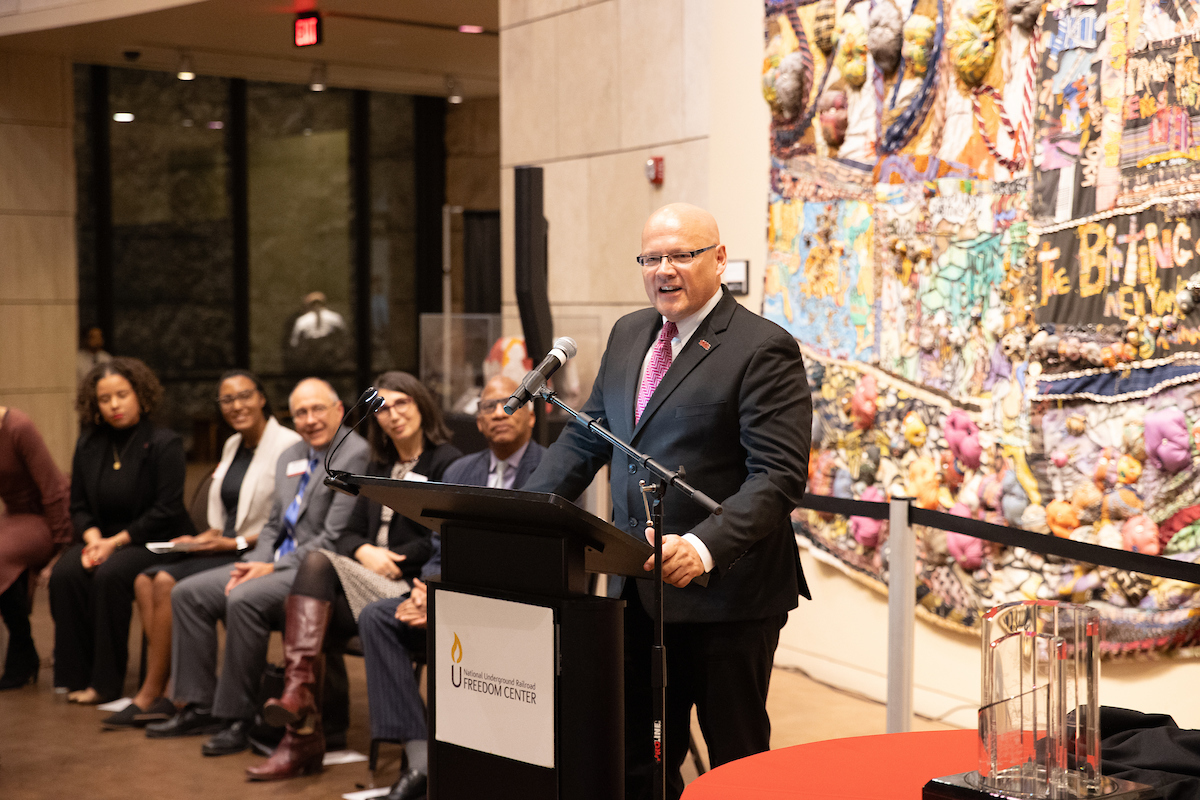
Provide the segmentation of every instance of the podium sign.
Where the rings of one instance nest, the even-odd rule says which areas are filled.
[[[555,768],[555,629],[553,608],[446,590],[440,590],[432,643],[441,665],[436,682],[436,721],[433,728],[439,741],[546,768]]]
[[[429,581],[428,709],[430,717],[429,800],[621,800],[624,795],[624,690],[623,601],[588,595],[587,571],[642,577],[642,565],[653,552],[648,544],[552,494],[402,481],[366,476],[344,476],[344,484],[416,522],[441,531],[442,575]]]

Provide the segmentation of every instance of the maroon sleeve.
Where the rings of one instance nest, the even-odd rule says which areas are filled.
[[[66,478],[54,462],[37,428],[27,415],[20,413],[12,430],[16,449],[40,491],[43,510],[55,546],[69,545],[74,535],[69,512],[69,485]],[[10,408],[9,417],[14,417]]]

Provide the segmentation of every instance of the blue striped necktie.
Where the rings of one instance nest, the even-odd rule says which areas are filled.
[[[274,559],[277,561],[296,549],[296,543],[294,535],[294,528],[299,516],[304,495],[314,470],[319,460],[317,455],[313,454],[309,460],[306,472],[301,477],[297,487],[296,495],[285,511],[284,518],[283,535],[276,547]]]

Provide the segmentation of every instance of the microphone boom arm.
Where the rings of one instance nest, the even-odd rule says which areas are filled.
[[[588,414],[574,409],[560,400],[552,390],[544,386],[539,395],[547,402],[563,410],[596,436],[606,441],[626,454],[668,485],[676,488],[709,513],[715,515],[722,515],[723,507],[704,493],[687,483],[680,473],[666,467],[651,457],[641,453],[618,438]]]

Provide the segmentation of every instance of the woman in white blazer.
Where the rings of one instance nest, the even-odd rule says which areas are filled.
[[[277,462],[282,452],[301,439],[298,434],[276,422],[261,382],[254,374],[236,369],[223,375],[219,383],[217,401],[221,414],[235,432],[226,442],[208,492],[207,530],[195,536],[181,536],[171,541],[184,551],[173,560],[149,567],[134,582],[135,595],[148,642],[145,680],[130,706],[102,721],[107,728],[140,727],[152,721],[170,718],[176,709],[163,695],[170,672],[172,618],[170,597],[173,586],[185,577],[233,562],[254,545],[271,512]]]

